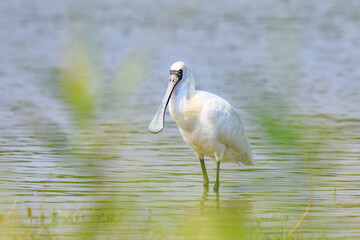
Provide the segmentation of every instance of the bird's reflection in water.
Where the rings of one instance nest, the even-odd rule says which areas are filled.
[[[204,188],[203,194],[201,200],[200,199],[200,204],[201,208],[204,208],[206,204],[206,203],[210,203],[214,201],[217,208],[219,208],[220,204],[220,193],[218,192],[213,193],[215,197],[215,200],[212,195],[211,193],[210,195],[208,189]]]
[[[228,199],[227,198],[227,194],[225,193],[222,194],[218,192],[212,193],[210,193],[204,189],[202,196],[200,200],[200,210],[214,207],[218,210],[221,208],[227,209],[232,208],[236,209],[242,213],[247,215],[252,212],[251,211],[252,207],[252,203],[249,199],[248,197],[241,196],[241,198],[235,197]]]

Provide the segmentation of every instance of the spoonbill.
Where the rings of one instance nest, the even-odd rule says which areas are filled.
[[[195,90],[195,84],[193,75],[189,67],[183,61],[178,61],[173,64],[170,69],[170,75],[168,85],[165,94],[159,107],[154,117],[148,127],[149,131],[153,133],[159,133],[164,127],[165,113],[168,103],[171,117],[175,121],[184,140],[196,153],[201,165],[203,176],[203,184],[206,191],[209,186],[209,181],[204,160],[204,156],[208,156],[217,163],[216,180],[214,187],[214,192],[218,192],[219,188],[219,175],[221,162],[231,162],[242,163],[246,165],[253,165],[254,163],[250,145],[244,130],[242,121],[238,113],[233,106],[221,97],[205,91]]]

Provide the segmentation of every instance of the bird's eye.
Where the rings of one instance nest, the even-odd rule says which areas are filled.
[[[183,74],[182,70],[179,70],[177,76],[178,74],[178,79],[181,80],[182,78],[182,74]]]

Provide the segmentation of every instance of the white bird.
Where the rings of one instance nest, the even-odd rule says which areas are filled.
[[[214,185],[214,192],[218,192],[219,186],[219,174],[221,162],[240,162],[246,165],[253,165],[254,162],[249,142],[247,138],[244,130],[242,121],[238,113],[232,105],[222,98],[208,92],[196,90],[193,75],[189,67],[183,61],[178,61],[173,64],[170,69],[170,75],[167,89],[157,112],[148,127],[149,131],[153,133],[159,133],[164,127],[164,121],[166,108],[169,102],[169,110],[172,118],[176,123],[183,138],[190,148],[195,151],[200,161],[204,180],[203,185],[207,191],[209,182],[204,160],[205,155],[217,162],[217,168],[216,181]]]

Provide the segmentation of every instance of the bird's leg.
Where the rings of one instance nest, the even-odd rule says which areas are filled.
[[[203,176],[203,185],[206,190],[209,188],[209,181],[206,169],[204,158],[204,156],[203,156],[199,157],[199,158],[202,170]]]
[[[219,189],[219,179],[220,165],[220,161],[218,161],[217,164],[216,179],[216,181],[213,188],[214,192],[218,193]]]
[[[219,184],[220,186],[219,179],[220,167],[220,163],[223,158],[226,149],[225,145],[221,144],[218,144],[219,150],[219,151],[214,153],[216,163],[217,163],[216,180],[216,181],[213,188],[214,192],[218,193],[219,191]]]

